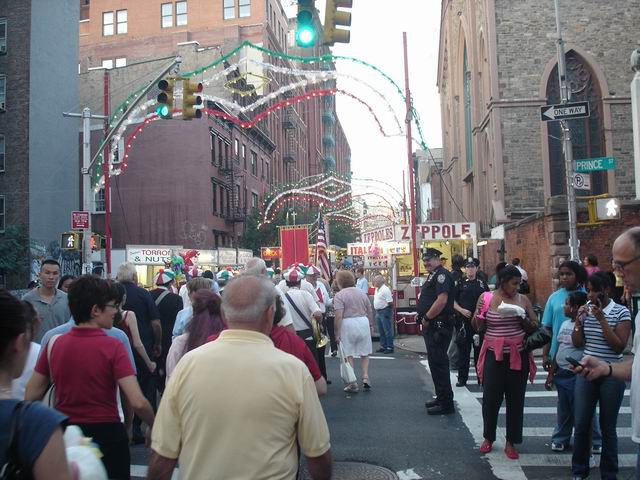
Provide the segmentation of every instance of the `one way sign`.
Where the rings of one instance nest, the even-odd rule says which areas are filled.
[[[548,105],[541,107],[541,121],[555,121],[586,117],[590,117],[589,102],[575,102],[577,103],[572,103],[556,105]]]

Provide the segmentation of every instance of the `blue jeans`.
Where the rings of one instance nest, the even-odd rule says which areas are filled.
[[[558,393],[557,410],[557,423],[552,436],[552,443],[568,446],[570,444],[574,426],[574,392],[576,380],[576,374],[567,369],[559,368],[554,377],[554,381]],[[592,442],[594,447],[598,447],[602,446],[602,437],[599,422],[597,421],[595,409],[593,419],[593,435]]]
[[[390,306],[379,310],[375,310],[377,326],[380,337],[380,346],[385,349],[392,350],[394,349],[394,334],[393,327],[391,323],[392,308]]]
[[[589,473],[589,436],[592,419],[596,404],[600,404],[600,414],[599,419],[602,435],[602,452],[600,464],[601,479],[617,479],[618,467],[618,443],[616,427],[618,414],[623,398],[625,386],[624,382],[613,377],[606,377],[591,382],[581,376],[577,376],[574,393],[575,439],[572,461],[572,471],[575,476],[587,477]]]

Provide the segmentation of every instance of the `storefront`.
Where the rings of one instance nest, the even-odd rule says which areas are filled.
[[[159,270],[166,268],[171,262],[172,256],[177,255],[184,248],[181,246],[155,246],[133,245],[126,245],[126,261],[135,265],[139,284],[146,288],[153,288],[153,279]]]

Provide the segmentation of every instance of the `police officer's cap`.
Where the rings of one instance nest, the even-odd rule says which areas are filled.
[[[477,258],[469,257],[465,260],[465,262],[464,266],[467,267],[472,266],[479,267],[480,263],[480,262]]]
[[[433,258],[439,258],[442,256],[442,252],[434,248],[429,248],[425,249],[422,256],[423,260],[425,260]]]

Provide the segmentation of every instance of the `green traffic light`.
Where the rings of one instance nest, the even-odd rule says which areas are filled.
[[[304,26],[299,28],[296,33],[296,39],[299,46],[304,47],[312,46],[315,42],[316,33],[314,29],[308,26]]]
[[[169,109],[168,109],[167,105],[158,105],[158,106],[156,109],[156,113],[162,117],[166,117],[169,113]]]

